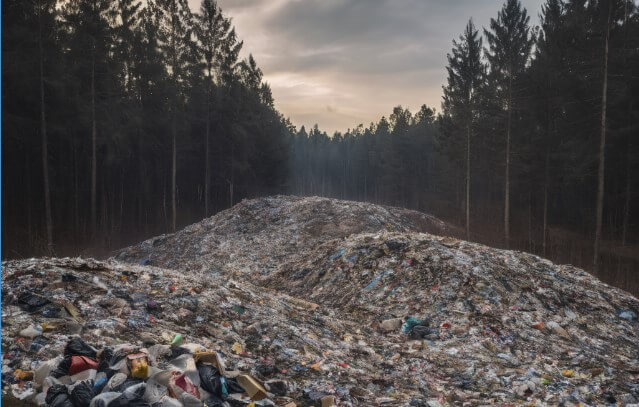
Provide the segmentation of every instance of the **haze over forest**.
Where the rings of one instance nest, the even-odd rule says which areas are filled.
[[[450,2],[330,1],[275,2],[194,0],[34,0],[6,0],[2,2],[3,259],[39,255],[101,255],[154,234],[170,232],[229,207],[245,198],[277,194],[316,195],[400,206],[428,212],[450,223],[458,236],[496,246],[522,250],[587,268],[606,281],[636,292],[639,286],[639,203],[639,8],[634,0],[579,0]]]
[[[386,115],[398,104],[415,110],[424,104],[440,110],[443,84],[446,80],[446,54],[450,51],[451,39],[456,38],[471,16],[478,27],[486,27],[502,5],[502,0],[453,1],[449,0],[404,0],[400,2],[389,0],[332,0],[310,1],[278,0],[220,0],[219,4],[232,21],[244,43],[241,55],[253,54],[264,73],[264,79],[271,85],[276,107],[298,127],[317,124],[330,135],[337,131],[344,131],[361,123],[367,125]],[[521,5],[527,8],[532,24],[538,25],[542,0],[523,0]],[[189,0],[190,8],[197,11],[199,0]]]

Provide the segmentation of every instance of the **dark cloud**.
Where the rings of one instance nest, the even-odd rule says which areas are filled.
[[[277,107],[297,125],[317,123],[328,131],[341,130],[378,119],[382,114],[388,115],[393,106],[399,104],[410,107],[415,112],[423,102],[439,109],[441,94],[441,86],[445,81],[446,55],[471,16],[478,27],[488,26],[490,17],[495,17],[504,2],[500,0],[219,0],[221,7],[233,20],[239,35],[244,41],[245,53],[252,52],[272,87]],[[532,22],[536,23],[542,0],[523,0],[523,5],[528,9]]]

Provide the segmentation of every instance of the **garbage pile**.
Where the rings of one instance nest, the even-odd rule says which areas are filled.
[[[449,235],[453,228],[435,217],[419,212],[402,208],[381,206],[366,203],[315,197],[274,196],[249,200],[245,200],[233,207],[175,233],[158,236],[117,252],[114,259],[135,264],[147,264],[166,268],[188,270],[207,270],[238,277],[266,276],[277,270],[282,263],[329,239],[342,238],[358,233],[375,232],[380,230],[425,232],[440,235]]]
[[[143,406],[147,405],[162,406],[223,406],[225,399],[242,401],[244,393],[257,400],[266,399],[267,393],[263,386],[249,375],[235,373],[229,378],[219,353],[209,352],[199,345],[180,346],[182,337],[178,334],[171,345],[156,344],[147,349],[131,344],[122,344],[97,350],[78,337],[71,338],[65,347],[64,354],[40,364],[34,372],[19,370],[14,371],[14,377],[24,380],[30,378],[42,392],[34,397],[34,403],[58,407],[101,406]]]
[[[262,358],[254,351],[263,339],[260,333],[270,331],[269,343],[296,335],[303,339],[301,331],[291,324],[283,307],[288,307],[290,313],[299,307],[300,302],[282,295],[272,296],[239,286],[231,281],[206,281],[203,276],[185,275],[175,271],[106,263],[90,260],[66,258],[13,261],[3,263],[2,334],[3,360],[2,375],[3,401],[25,400],[33,404],[61,407],[146,405],[161,406],[292,405],[287,382],[279,378],[280,373],[272,358]]]
[[[530,254],[495,249],[451,238],[421,233],[411,226],[412,216],[388,208],[323,199],[274,197],[246,202],[175,234],[152,239],[120,252],[117,258],[104,262],[87,259],[31,259],[3,263],[2,322],[3,370],[2,378],[3,400],[23,400],[32,405],[67,401],[74,407],[74,392],[92,391],[94,406],[117,406],[119,397],[133,398],[142,405],[251,405],[315,406],[574,405],[639,405],[639,300],[624,291],[606,285],[580,269],[555,264]],[[90,348],[89,354],[73,352],[69,343]],[[210,376],[215,378],[212,386],[204,386]],[[106,399],[106,393],[116,393],[118,398]]]
[[[639,300],[626,292],[603,283],[585,271],[571,266],[555,264],[532,254],[496,249],[447,237],[416,233],[362,234],[328,242],[306,252],[305,256],[283,265],[280,272],[262,280],[261,284],[271,287],[285,287],[288,293],[317,303],[376,328],[380,334],[370,339],[382,346],[392,337],[397,338],[395,358],[414,357],[418,372],[434,372],[432,386],[442,391],[457,387],[452,393],[453,400],[461,402],[490,394],[493,401],[505,401],[513,397],[523,400],[539,400],[552,405],[568,402],[590,405],[639,402]]]

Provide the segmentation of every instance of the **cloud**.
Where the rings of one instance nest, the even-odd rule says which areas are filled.
[[[317,124],[329,133],[376,121],[383,115],[388,116],[394,106],[400,104],[416,112],[423,103],[439,110],[441,101],[441,87],[445,80],[446,55],[452,47],[452,40],[458,38],[470,16],[478,27],[488,27],[490,17],[495,17],[504,2],[500,0],[219,0],[220,7],[232,18],[239,36],[244,42],[243,56],[252,53],[271,86],[277,108],[298,126]],[[536,23],[542,0],[523,0],[523,4],[528,10],[532,22]],[[191,8],[199,8],[198,0],[190,0]]]

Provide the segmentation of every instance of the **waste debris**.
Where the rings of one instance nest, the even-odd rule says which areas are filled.
[[[255,275],[267,275],[278,268],[280,264],[329,239],[344,238],[354,234],[384,230],[425,232],[441,235],[448,235],[453,227],[430,215],[408,209],[318,197],[301,197],[280,195],[243,201],[231,208],[220,212],[214,216],[193,224],[175,233],[158,236],[119,251],[113,256],[116,260],[136,264],[184,270],[203,270],[224,274],[241,275],[245,278]]]
[[[174,234],[152,239],[122,251],[113,259],[102,261],[74,258],[3,261],[2,330],[3,362],[2,379],[3,399],[59,406],[181,405],[232,406],[252,405],[305,406],[588,405],[631,405],[639,403],[639,299],[604,283],[580,269],[519,252],[496,249],[418,230],[423,226],[410,227],[414,215],[400,215],[391,208],[316,198],[274,197],[248,201]]]
[[[334,337],[326,316],[304,302],[281,293],[230,280],[223,281],[200,274],[76,258],[16,260],[3,263],[2,334],[3,354],[2,395],[37,405],[63,406],[170,405],[254,405],[258,406],[281,405],[303,400],[303,387],[317,382],[304,374],[310,365],[321,359],[322,342]],[[19,299],[36,290],[43,299],[37,306],[26,304]],[[65,306],[67,302],[72,303],[79,313],[72,315]],[[25,335],[25,326],[38,332],[37,336]],[[64,282],[63,276],[70,274],[78,278]],[[168,288],[171,284],[178,286],[174,292]],[[151,298],[156,304],[148,308]],[[322,388],[329,389],[327,381]]]

